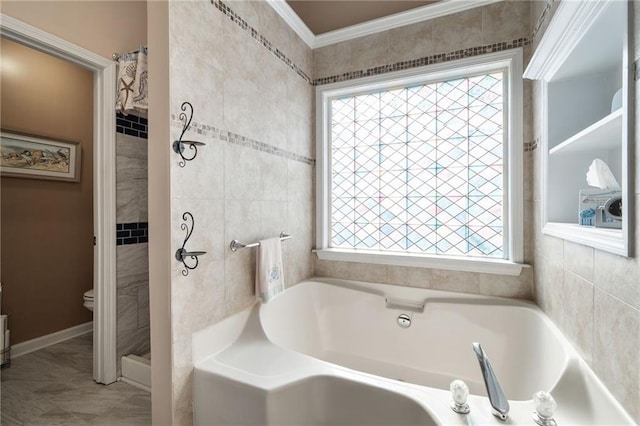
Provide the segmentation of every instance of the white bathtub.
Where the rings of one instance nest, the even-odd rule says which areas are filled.
[[[491,413],[478,362],[472,350],[472,342],[480,341],[512,406],[507,424],[532,424],[533,393],[540,390],[550,391],[558,402],[557,424],[634,424],[631,419],[611,396],[545,315],[533,303],[395,286],[335,280],[311,281],[298,284],[265,305],[256,305],[194,336],[194,418],[197,425],[231,424],[308,425],[502,424]],[[463,379],[470,388],[470,415],[460,415],[450,409],[449,383],[455,379]],[[409,315],[411,324],[408,328],[399,327],[398,318],[401,314]]]

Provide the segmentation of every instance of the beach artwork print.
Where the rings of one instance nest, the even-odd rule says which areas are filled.
[[[0,170],[2,176],[71,181],[78,182],[80,177],[80,145],[75,143],[52,140],[31,136],[2,131],[1,135]]]

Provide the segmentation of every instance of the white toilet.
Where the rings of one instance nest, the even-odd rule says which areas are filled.
[[[84,293],[83,298],[84,301],[83,304],[88,310],[93,311],[94,309],[94,289],[90,289]]]

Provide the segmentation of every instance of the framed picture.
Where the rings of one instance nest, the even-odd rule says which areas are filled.
[[[77,143],[55,140],[2,130],[0,134],[0,172],[2,176],[77,182],[80,180],[81,162],[81,146]]]

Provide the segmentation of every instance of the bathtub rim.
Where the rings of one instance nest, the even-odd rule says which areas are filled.
[[[487,300],[500,301],[500,304],[513,305],[534,310],[538,312],[552,332],[558,335],[569,357],[567,366],[550,391],[554,396],[559,383],[564,380],[569,370],[578,375],[589,385],[587,391],[593,400],[613,411],[619,424],[636,424],[632,417],[612,394],[551,319],[533,301],[490,296],[469,294],[427,289],[416,289],[440,295],[453,295],[455,299]],[[209,375],[219,375],[220,371],[216,366],[216,356],[229,349],[242,338],[251,313],[258,313],[262,306],[256,302],[239,312],[226,318],[220,322],[193,334],[194,347],[193,358],[194,376],[198,377],[193,386],[195,407],[197,383]],[[368,378],[380,384],[393,384],[402,388],[410,393],[409,397],[428,410],[427,412],[443,424],[459,423],[460,418],[452,412],[448,406],[450,397],[446,390],[403,382],[396,382],[392,379],[348,368],[278,346],[280,350],[292,352],[295,356],[307,358],[315,367],[306,375],[336,375],[341,378],[350,377]],[[472,412],[476,416],[476,420],[489,424],[501,425],[505,424],[494,419],[488,409],[489,405],[486,397],[471,394],[468,401],[475,407]],[[525,424],[530,424],[530,417],[533,406],[532,399],[527,400],[510,400],[511,408],[510,418],[523,420],[528,419]],[[396,286],[355,281],[318,278],[311,278],[296,285],[309,281],[343,286],[341,284],[356,285],[358,291],[363,286],[374,288],[381,286]],[[234,381],[239,378],[234,374],[229,376],[222,374],[222,380]],[[564,424],[580,424],[569,412],[564,415],[574,420]],[[272,382],[271,386],[264,383],[257,387],[267,390],[276,384]],[[264,342],[271,345],[276,345],[265,336]],[[566,406],[559,405],[559,413],[566,409]],[[602,422],[593,424],[611,424]],[[246,377],[252,376],[241,372]]]
[[[295,292],[314,291],[313,286],[331,286],[348,291],[361,292],[380,298],[384,301],[388,298],[392,297],[415,303],[424,303],[425,310],[430,303],[439,304],[466,305],[491,307],[497,306],[526,311],[534,316],[536,322],[540,322],[546,333],[549,333],[558,345],[555,350],[561,354],[560,365],[556,365],[558,372],[548,384],[548,388],[538,390],[545,390],[550,392],[555,389],[568,370],[571,362],[575,358],[581,358],[575,349],[551,319],[532,301],[494,296],[480,295],[423,288],[397,286],[397,285],[338,279],[330,279],[314,277],[300,282],[272,300],[277,302],[277,298],[286,296],[287,291]],[[297,351],[270,339],[267,331],[270,327],[266,326],[264,318],[269,315],[269,311],[276,308],[270,303],[260,303],[257,307],[259,320],[265,337],[274,345],[309,357],[324,362],[355,371],[393,380],[394,379],[343,365],[333,363],[308,353]],[[531,400],[533,393],[528,397],[509,398],[511,402]],[[443,390],[443,388],[408,382],[413,385]],[[402,309],[387,308],[392,311],[402,312]],[[483,394],[473,394],[483,398]],[[296,297],[290,293],[289,297]],[[313,288],[307,290],[309,286]]]

